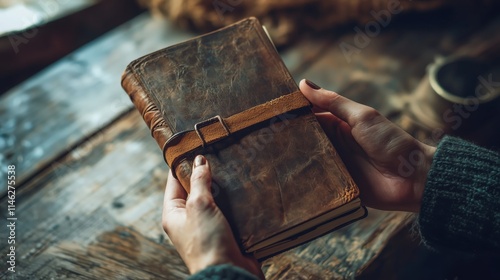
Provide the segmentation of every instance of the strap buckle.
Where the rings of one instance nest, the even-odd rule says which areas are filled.
[[[230,135],[231,134],[229,129],[224,121],[220,116],[221,115],[217,115],[213,117],[197,123],[194,125],[194,129],[200,139],[201,139],[203,149],[208,144],[205,140],[202,133],[201,133],[200,129],[204,127],[214,123],[219,122],[227,134],[226,137]]]

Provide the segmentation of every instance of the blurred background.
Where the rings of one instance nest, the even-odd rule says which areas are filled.
[[[129,279],[186,278],[187,271],[160,226],[162,196],[167,168],[147,128],[120,86],[120,77],[127,64],[138,57],[251,16],[256,16],[267,29],[280,54],[295,80],[307,78],[322,86],[373,107],[421,141],[435,145],[445,134],[456,135],[495,150],[500,149],[500,1],[486,0],[328,0],[11,0],[0,0],[0,174],[5,175],[7,165],[16,164],[16,207],[20,223],[17,229],[19,243],[17,250],[19,275],[1,274],[9,279],[110,278]],[[369,217],[355,224],[267,261],[263,267],[269,279],[469,279],[494,279],[500,272],[499,259],[491,256],[463,256],[429,251],[411,231],[412,223],[404,213],[371,210]],[[0,205],[7,205],[7,189],[2,185]],[[8,244],[1,243],[2,253]]]
[[[119,1],[115,0],[50,0],[46,1],[38,0],[0,0],[0,58],[2,62],[0,69],[0,92],[4,92],[8,89],[26,79],[50,64],[113,28],[139,14],[142,10],[134,0]]]

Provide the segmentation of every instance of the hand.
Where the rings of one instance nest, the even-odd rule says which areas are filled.
[[[334,92],[323,89],[307,80],[301,80],[300,88],[304,95],[312,104],[318,120],[337,150],[360,189],[360,196],[363,203],[367,206],[384,210],[393,210],[419,212],[427,175],[435,152],[435,148],[418,141],[372,108],[352,101]]]
[[[163,213],[163,228],[189,269],[190,273],[195,273],[211,265],[224,264],[232,264],[242,268],[263,279],[264,277],[259,264],[254,258],[242,254],[235,240],[229,224],[220,210],[215,203],[211,193],[211,174],[209,164],[203,156],[196,156],[191,177],[191,191],[189,197],[179,182],[169,173],[165,194]]]

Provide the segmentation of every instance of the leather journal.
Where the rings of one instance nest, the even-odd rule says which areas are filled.
[[[192,163],[196,154],[203,154],[209,161],[212,172],[212,192],[216,202],[226,217],[242,250],[261,260],[311,240],[366,216],[366,210],[358,199],[359,191],[334,148],[317,121],[308,101],[303,97],[264,29],[255,18],[249,18],[213,32],[149,54],[130,63],[122,76],[122,86],[143,117],[174,175],[189,194]]]

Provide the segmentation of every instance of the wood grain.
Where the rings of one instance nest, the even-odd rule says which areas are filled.
[[[188,273],[160,225],[164,185],[166,180],[167,168],[156,145],[138,113],[134,111],[126,115],[112,126],[100,132],[62,159],[20,189],[17,194],[18,204],[16,211],[18,219],[17,240],[23,241],[15,248],[19,260],[16,277],[29,278],[37,276],[60,278],[64,277],[97,279],[108,278],[151,279],[162,277],[181,280]],[[343,277],[350,277],[363,268],[381,251],[387,241],[404,223],[404,216],[380,212],[372,210],[368,218],[296,249],[277,256],[267,261],[267,276],[271,279],[287,279],[293,275],[339,275]],[[0,250],[6,251],[6,243],[2,243]],[[5,206],[5,198],[0,203]]]
[[[6,5],[20,4],[24,5],[38,16],[40,20],[32,19],[27,15],[20,17],[19,23],[23,24],[37,20],[29,29],[13,33],[0,35],[0,60],[4,63],[0,64],[0,95],[9,89],[37,73],[52,63],[87,43],[98,38],[102,34],[131,19],[143,11],[135,0],[108,0],[102,1],[92,0],[58,1],[2,1]]]
[[[380,253],[390,239],[411,220],[410,215],[406,213],[385,212],[369,208],[369,216],[366,218],[340,230],[336,231],[293,250],[277,256],[265,263],[269,268],[265,276],[269,279],[290,279],[300,275],[306,279],[325,279],[324,275],[331,275],[332,279],[350,279],[360,274]]]
[[[186,275],[186,269],[165,236],[161,227],[161,214],[164,184],[166,179],[167,169],[155,143],[151,138],[140,116],[134,111],[106,130],[96,135],[60,161],[52,164],[51,168],[39,176],[17,192],[17,207],[16,211],[18,220],[16,254],[18,258],[17,276],[21,279],[32,278],[37,275],[45,275],[58,278],[65,276],[91,277],[97,279],[117,278],[121,275],[127,275],[133,279],[156,278],[160,275],[171,275],[178,279]],[[120,274],[130,270],[136,270],[131,274]],[[2,246],[2,251],[6,251],[5,242]],[[1,205],[7,205],[4,198]]]
[[[0,98],[0,117],[3,121],[0,131],[1,166],[17,163],[19,177],[16,202],[18,222],[16,252],[19,272],[14,275],[0,272],[1,279],[159,279],[184,279],[188,273],[161,227],[161,209],[167,168],[155,143],[137,112],[130,112],[131,104],[120,87],[119,78],[126,64],[134,58],[191,36],[159,20],[143,15],[62,60]],[[353,99],[377,108],[393,120],[399,121],[409,96],[425,73],[425,66],[438,54],[452,53],[478,28],[465,28],[454,22],[442,26],[431,22],[416,26],[391,27],[378,36],[349,63],[338,46],[341,41],[353,41],[354,32],[349,32],[303,42],[282,52],[285,62],[296,79],[307,77],[324,87],[336,90]],[[416,251],[407,237],[392,244],[393,237],[407,232],[408,215],[400,213],[371,210],[366,219],[266,261],[263,268],[268,279],[350,279],[368,272],[367,276],[391,279],[391,266],[404,265],[403,250],[392,250],[394,245]],[[402,261],[386,264],[388,255],[379,256],[384,250]],[[489,123],[489,129],[498,131],[498,123]],[[1,242],[0,251],[5,252],[8,244]],[[6,205],[5,195],[0,201],[0,205]],[[5,220],[6,211],[1,211],[1,217]],[[415,265],[417,271],[425,269]]]
[[[132,105],[120,86],[120,77],[128,62],[142,55],[191,37],[193,34],[176,29],[165,20],[152,18],[150,14],[143,14],[61,60],[0,97],[0,119],[4,120],[0,133],[0,144],[2,176],[6,173],[3,167],[9,164],[16,164],[18,175],[18,185],[34,174],[50,165],[51,161],[64,154],[69,152],[88,137],[95,133],[132,108]],[[6,194],[2,184],[1,194]]]
[[[0,97],[0,119],[6,120],[0,128],[0,164],[2,177],[6,171],[3,167],[15,162],[18,174],[17,185],[22,185],[25,180],[51,165],[52,161],[71,151],[101,129],[109,125],[134,107],[120,86],[120,77],[127,64],[134,59],[153,51],[193,37],[194,34],[177,29],[165,20],[153,17],[146,13],[123,25],[88,45],[76,51]],[[292,72],[306,65],[320,53],[323,47],[327,45],[328,40],[319,40],[315,42],[306,42],[283,52],[283,59]],[[0,190],[1,197],[6,194],[3,186]],[[306,49],[307,55],[302,55]]]

